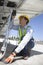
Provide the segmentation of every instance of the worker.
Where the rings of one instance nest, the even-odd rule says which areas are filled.
[[[34,40],[32,36],[33,32],[33,28],[32,30],[31,26],[28,25],[29,21],[29,20],[28,16],[24,15],[20,15],[22,16],[19,16],[19,21],[20,25],[16,26],[15,30],[14,34],[15,32],[15,40],[18,41],[18,45],[17,43],[16,48],[15,46],[11,54],[6,58],[4,62],[7,63],[12,63],[14,59],[14,57],[15,57],[20,54],[21,55],[22,55],[24,59],[27,59],[29,55],[30,56],[31,49],[34,47]],[[17,32],[17,33],[16,34],[16,32]]]

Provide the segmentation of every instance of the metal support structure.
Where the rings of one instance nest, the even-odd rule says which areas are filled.
[[[9,26],[12,13],[13,10],[12,10],[9,17],[8,18],[8,24],[5,37],[4,40],[3,45],[1,49],[1,51],[3,51],[4,52],[0,59],[2,59],[4,56],[6,52],[7,46],[8,42],[7,44],[9,33]]]

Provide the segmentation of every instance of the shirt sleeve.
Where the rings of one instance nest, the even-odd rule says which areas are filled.
[[[18,53],[24,48],[31,38],[32,37],[33,29],[30,29],[24,37],[20,44],[18,46],[15,50],[16,53]]]

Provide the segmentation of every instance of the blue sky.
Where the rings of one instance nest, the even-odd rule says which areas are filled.
[[[30,23],[29,24],[33,29],[34,31],[33,36],[35,40],[43,41],[43,14],[39,15],[31,19],[30,18]],[[12,30],[10,33],[13,35],[15,35],[14,31]],[[12,34],[12,32],[13,32],[13,33]]]
[[[29,24],[33,29],[34,31],[33,36],[35,40],[39,40],[43,41],[43,14],[40,15],[35,17],[31,19],[30,18],[30,23]]]

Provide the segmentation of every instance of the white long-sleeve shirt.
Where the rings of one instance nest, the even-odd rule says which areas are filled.
[[[31,28],[24,37],[23,39],[15,50],[16,52],[17,53],[18,53],[24,48],[31,38],[32,36],[33,30]]]

